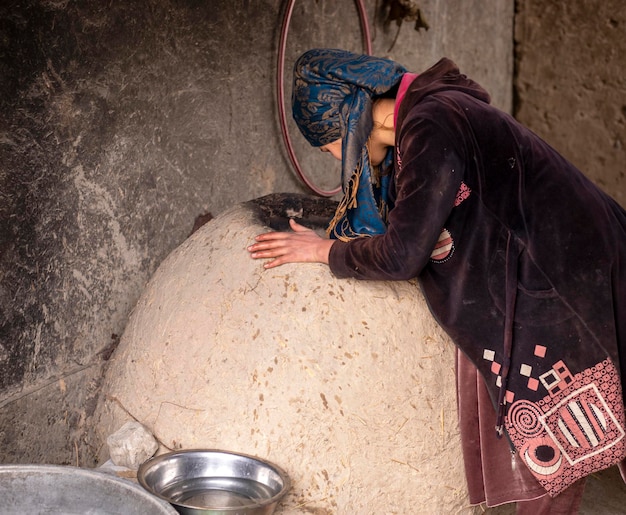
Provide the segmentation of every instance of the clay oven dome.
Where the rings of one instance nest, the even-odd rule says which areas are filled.
[[[99,435],[103,441],[132,417],[141,422],[161,441],[161,450],[185,448],[216,448],[246,453],[272,461],[287,471],[294,485],[277,513],[353,514],[358,513],[468,513],[468,504],[457,425],[453,343],[434,322],[415,282],[362,282],[335,279],[326,266],[314,264],[286,265],[266,272],[259,261],[250,260],[245,249],[255,235],[284,220],[284,212],[312,221],[329,219],[320,199],[277,195],[238,205],[209,222],[169,255],[148,284],[131,317],[109,367],[97,413]]]

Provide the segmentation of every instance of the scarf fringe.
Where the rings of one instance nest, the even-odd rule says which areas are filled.
[[[327,237],[333,236],[338,240],[346,242],[355,239],[365,237],[371,237],[371,234],[358,234],[354,233],[347,216],[348,210],[355,209],[358,207],[357,195],[360,183],[362,172],[362,165],[359,165],[348,182],[343,197],[337,207],[335,213],[326,230]],[[381,199],[378,206],[378,211],[380,216],[386,223],[388,215],[388,204]],[[376,187],[379,185],[379,181],[378,174],[375,173],[371,179]]]
[[[353,174],[348,183],[347,187],[342,199],[336,209],[335,213],[326,230],[326,234],[329,238],[332,234],[341,241],[348,241],[359,236],[350,236],[346,234],[346,225],[349,230],[350,228],[345,219],[348,209],[354,209],[358,207],[357,194],[362,170],[360,164]],[[344,224],[338,223],[344,218]]]

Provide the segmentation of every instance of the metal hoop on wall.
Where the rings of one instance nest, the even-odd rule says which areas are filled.
[[[319,196],[330,197],[341,191],[341,184],[332,190],[326,190],[319,187],[305,174],[301,167],[294,150],[287,126],[287,121],[284,100],[284,76],[285,52],[289,27],[293,10],[295,4],[295,0],[288,0],[281,28],[279,45],[276,83],[277,98],[282,136],[291,162],[299,178],[312,192]],[[363,40],[363,44],[367,54],[372,54],[370,30],[368,22],[367,15],[363,0],[355,0],[359,16]]]

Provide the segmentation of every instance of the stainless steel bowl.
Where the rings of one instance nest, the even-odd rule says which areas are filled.
[[[218,450],[181,450],[157,456],[147,461],[140,466],[137,477],[140,484],[151,493],[171,503],[178,512],[184,515],[269,515],[274,512],[279,501],[287,492],[291,484],[286,473],[275,465],[251,456]]]

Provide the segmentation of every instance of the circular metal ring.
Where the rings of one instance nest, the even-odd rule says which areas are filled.
[[[286,7],[281,29],[278,53],[277,78],[276,90],[282,136],[290,160],[300,180],[314,193],[319,196],[328,197],[332,196],[341,191],[341,183],[336,188],[329,190],[322,189],[316,185],[303,171],[295,153],[289,133],[287,125],[287,121],[284,102],[284,76],[285,52],[289,27],[293,10],[295,4],[295,0],[289,0]],[[355,0],[357,5],[363,38],[363,41],[367,54],[372,54],[370,31],[366,11],[363,0]]]

